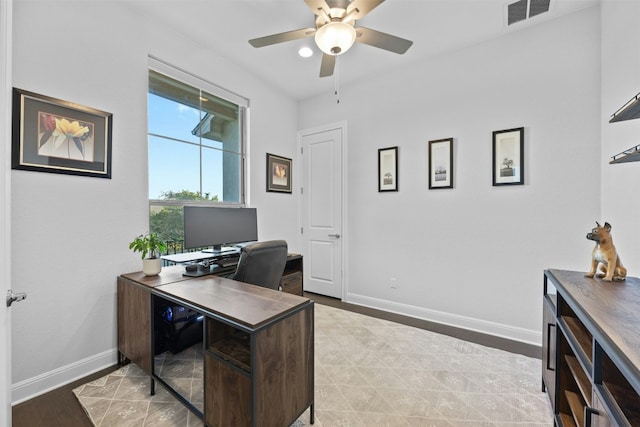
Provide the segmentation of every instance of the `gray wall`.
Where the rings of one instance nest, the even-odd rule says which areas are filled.
[[[19,171],[12,171],[12,285],[14,289],[28,292],[28,301],[13,308],[12,348],[13,402],[17,401],[116,362],[116,303],[115,287],[117,274],[141,270],[140,256],[128,250],[128,243],[137,235],[148,230],[146,107],[147,79],[147,56],[152,55],[250,99],[251,105],[250,180],[249,184],[250,204],[258,208],[260,239],[285,238],[296,251],[297,200],[295,196],[265,192],[265,154],[271,152],[291,158],[295,153],[297,122],[297,103],[269,87],[238,66],[157,23],[145,21],[145,16],[133,13],[120,2],[26,1],[14,2],[13,86],[89,106],[113,113],[113,176],[111,180]]]
[[[624,1],[605,1],[602,5],[602,91],[601,136],[602,146],[600,158],[602,174],[602,219],[611,223],[614,242],[624,264],[629,270],[629,275],[640,276],[640,220],[640,163],[632,163],[609,165],[610,157],[640,143],[640,119],[608,124],[611,115],[640,91],[640,13],[640,2],[629,0]]]
[[[600,16],[598,6],[574,14],[525,29],[456,52],[425,59],[404,70],[342,88],[339,106],[331,94],[301,102],[299,113],[301,130],[340,120],[348,120],[348,227],[347,300],[540,345],[541,338],[541,304],[543,268],[587,269],[592,246],[584,237],[600,213]],[[492,131],[525,126],[525,186],[492,187]],[[454,137],[454,190],[428,190],[427,173],[428,140]],[[399,193],[377,193],[377,148],[399,145]],[[390,289],[390,277],[397,277],[398,289]]]
[[[264,192],[266,151],[297,159],[296,131],[347,119],[349,135],[347,300],[539,344],[542,270],[548,267],[587,270],[591,245],[583,236],[600,216],[614,225],[615,240],[632,275],[638,275],[640,226],[638,222],[638,165],[607,166],[608,157],[639,142],[640,123],[607,124],[608,116],[640,89],[639,6],[635,1],[606,1],[597,7],[443,56],[426,59],[405,70],[341,89],[341,104],[330,95],[297,103],[268,87],[246,70],[130,10],[120,2],[50,1],[22,0],[13,4],[13,86],[109,111],[114,114],[113,180],[12,171],[12,286],[30,294],[27,302],[13,307],[13,403],[116,361],[115,276],[140,269],[139,258],[126,248],[131,238],[147,229],[146,85],[147,55],[153,55],[251,99],[250,202],[259,209],[260,238],[286,238],[297,251],[298,197]],[[491,186],[491,131],[524,125],[526,134],[526,186],[495,188]],[[455,138],[455,190],[427,191],[427,141],[447,137]],[[377,148],[400,145],[400,192],[377,193]],[[398,277],[398,289],[391,290],[388,278]],[[60,30],[73,15],[73,30]]]

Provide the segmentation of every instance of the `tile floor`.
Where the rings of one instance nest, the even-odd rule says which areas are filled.
[[[551,409],[546,394],[541,392],[541,360],[487,347],[404,325],[322,305],[315,305],[315,426],[324,427],[398,426],[407,427],[508,427],[549,427],[553,425]],[[149,379],[134,365],[128,365],[104,378],[82,386],[74,391],[93,422],[99,426],[195,426],[203,424],[158,385],[156,395],[152,397],[148,394]],[[199,350],[190,349],[175,356],[167,352],[157,358],[156,366],[167,380],[184,395],[189,395],[196,406],[202,403],[202,368]],[[309,426],[308,410],[293,426]]]

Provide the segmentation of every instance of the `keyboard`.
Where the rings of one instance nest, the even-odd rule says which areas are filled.
[[[215,263],[222,267],[230,267],[238,265],[239,257],[229,257],[231,258],[226,258],[220,259],[215,261]]]

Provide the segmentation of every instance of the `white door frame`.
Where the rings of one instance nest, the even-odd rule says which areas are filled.
[[[342,224],[341,238],[342,248],[342,290],[341,301],[345,301],[348,294],[348,243],[350,234],[348,228],[348,184],[348,177],[347,173],[348,155],[348,134],[347,121],[341,121],[299,131],[297,136],[298,144],[298,151],[299,159],[298,164],[303,165],[301,152],[303,137],[307,135],[336,129],[340,129],[342,134],[342,212],[341,216]],[[304,223],[303,212],[303,198],[300,194],[298,205],[299,219],[298,229],[301,230]],[[302,182],[304,171],[299,170],[296,174],[298,182]],[[303,246],[302,234],[300,236],[300,246]]]
[[[2,96],[0,96],[0,129],[4,129],[0,136],[0,140],[5,144],[0,149],[0,290],[4,295],[10,289],[11,271],[11,235],[10,231],[11,209],[10,201],[11,173],[10,163],[11,153],[11,98],[12,81],[11,77],[12,37],[12,10],[13,0],[0,0],[0,65],[0,80],[2,87]],[[0,410],[0,424],[8,426],[12,425],[11,416],[11,383],[12,379],[11,370],[11,310],[3,304],[1,310],[2,321],[0,325],[0,344],[2,348],[0,352],[0,400],[3,404]]]

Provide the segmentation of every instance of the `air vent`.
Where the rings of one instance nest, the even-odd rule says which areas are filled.
[[[530,0],[529,11],[529,18],[536,16],[542,13],[548,12],[550,7],[550,0]]]
[[[528,0],[519,0],[518,2],[512,3],[508,5],[508,25],[511,25],[517,22],[525,20],[527,17],[527,6]]]
[[[506,5],[506,17],[507,25],[511,25],[525,20],[549,11],[551,0],[520,0]]]

